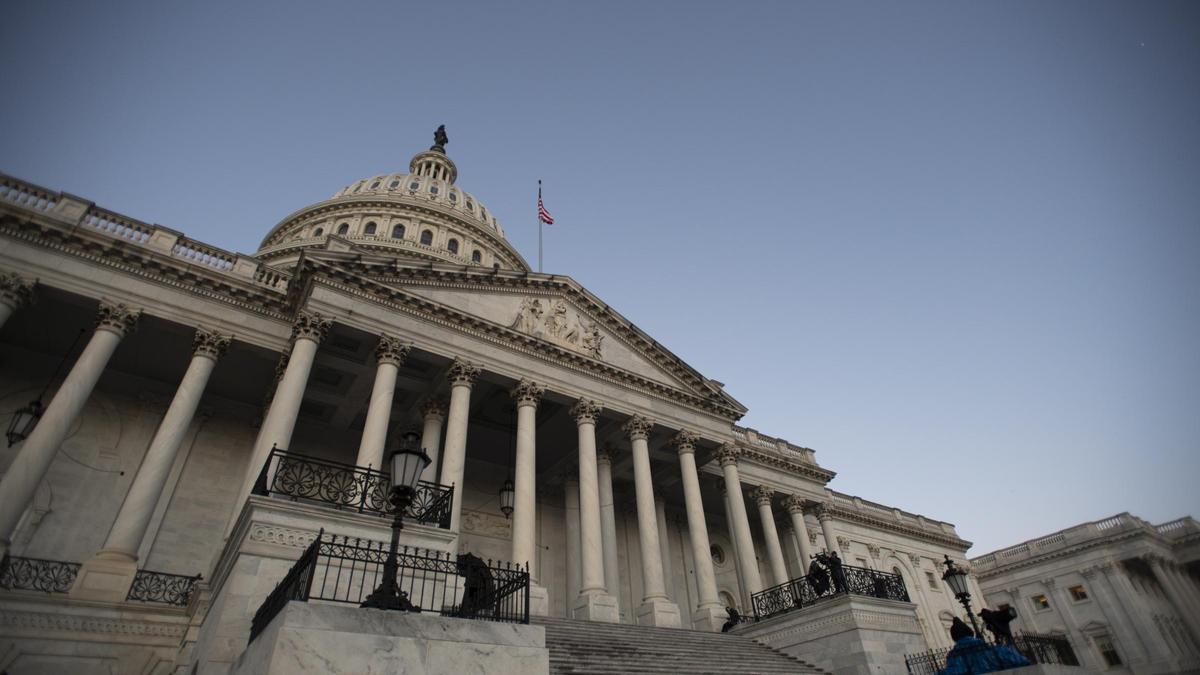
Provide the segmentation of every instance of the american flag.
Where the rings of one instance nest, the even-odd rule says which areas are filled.
[[[553,225],[554,220],[550,213],[545,208],[542,200],[541,187],[541,181],[539,181],[538,202],[538,216],[540,221],[548,225]]]

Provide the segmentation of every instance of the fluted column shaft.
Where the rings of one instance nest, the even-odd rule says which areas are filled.
[[[579,486],[576,478],[570,477],[564,481],[564,504],[566,520],[565,529],[566,538],[567,598],[571,599],[579,595],[581,590],[581,550],[579,500]]]
[[[604,567],[595,436],[595,422],[601,408],[594,402],[581,399],[571,410],[577,424],[581,555],[581,596],[606,592]]]
[[[377,470],[383,470],[385,445],[387,436],[398,372],[408,353],[410,346],[390,336],[384,335],[379,338],[375,352],[377,363],[376,373],[359,448],[355,464],[362,467],[370,467]]]
[[[784,584],[789,578],[781,544],[779,538],[772,506],[773,491],[760,486],[753,491],[751,496],[756,501],[762,526],[773,579],[772,585]]]
[[[807,575],[810,559],[813,554],[806,522],[804,516],[804,500],[796,495],[791,495],[785,502],[785,507],[788,511],[800,553],[800,565],[799,576]]]
[[[8,470],[0,480],[0,554],[6,553],[13,532],[50,466],[61,444],[70,431],[121,339],[136,327],[141,312],[122,305],[102,302],[93,335],[62,383],[34,429],[24,441]]]
[[[606,448],[597,451],[597,466],[598,488],[601,522],[602,545],[606,590],[614,597],[619,597],[620,586],[616,537],[615,510],[612,482],[612,455],[610,449]]]
[[[635,486],[644,591],[643,602],[667,599],[663,574],[663,563],[658,520],[653,488],[648,446],[648,434],[652,424],[644,418],[634,417],[624,427],[630,438]]]
[[[0,274],[0,328],[4,325],[9,317],[17,310],[29,303],[32,299],[35,282],[24,278],[16,274]]]
[[[737,549],[745,583],[747,587],[747,594],[752,596],[764,589],[759,571],[737,467],[737,459],[739,452],[735,445],[727,443],[718,448],[717,456],[721,466],[729,499],[729,503],[735,535],[737,539]],[[776,547],[779,541],[776,535]]]
[[[438,461],[441,451],[441,444],[442,426],[447,416],[447,405],[443,400],[435,398],[427,401],[423,408],[423,428],[421,442],[422,449],[431,459],[430,464],[426,467],[421,476],[421,480],[433,482],[438,482]]]
[[[832,525],[833,518],[826,505],[822,504],[817,507],[817,515],[821,528],[826,547],[827,552],[832,553],[838,550],[836,538]]]
[[[137,553],[180,447],[191,424],[212,371],[231,341],[229,337],[201,329],[196,332],[193,343],[194,355],[161,422],[157,429],[101,551],[125,557],[132,561],[137,561]]]
[[[530,578],[536,581],[538,577],[536,561],[536,411],[544,388],[523,379],[512,392],[516,406],[517,420],[514,477],[514,510],[512,516],[512,561],[518,564],[528,563]]]
[[[443,465],[440,483],[454,486],[453,501],[451,515],[451,531],[458,532],[460,524],[465,472],[465,459],[469,413],[469,401],[474,382],[479,372],[479,367],[457,358],[448,374],[451,385],[451,391],[443,459]]]
[[[1101,613],[1117,628],[1119,640],[1124,652],[1122,656],[1130,663],[1143,663],[1147,658],[1143,641],[1131,622],[1125,606],[1116,599],[1115,594],[1111,589],[1111,583],[1107,577],[1106,562],[1081,571],[1088,584],[1088,591],[1097,596]]]
[[[697,610],[722,608],[717,591],[711,553],[711,547],[708,535],[694,454],[695,435],[682,430],[674,438],[672,442],[678,453],[687,514],[690,541],[694,560],[698,598]]]

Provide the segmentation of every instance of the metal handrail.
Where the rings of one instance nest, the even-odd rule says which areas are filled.
[[[807,607],[819,601],[841,595],[856,595],[909,602],[909,597],[902,577],[896,574],[849,565],[840,565],[840,571],[814,573],[785,582],[752,595],[751,603],[757,621],[777,615]]]

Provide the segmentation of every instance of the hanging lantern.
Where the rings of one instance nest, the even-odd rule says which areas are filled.
[[[507,519],[510,518],[514,510],[515,494],[515,489],[512,479],[507,479],[504,483],[499,493],[500,505],[501,510]]]
[[[42,405],[40,400],[35,400],[15,412],[7,430],[7,438],[9,447],[26,439],[32,431],[42,416]]]

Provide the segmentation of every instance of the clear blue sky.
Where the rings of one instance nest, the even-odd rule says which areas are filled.
[[[1125,509],[1157,522],[1200,510],[1200,22],[1197,2],[695,3],[525,3],[11,3],[0,22],[0,169],[229,249],[249,252],[281,217],[372,173],[403,169],[444,122],[462,185],[492,209],[529,261],[536,261],[535,187],[540,176],[557,223],[547,234],[547,272],[570,274],[751,408],[743,423],[816,449],[822,464],[839,472],[833,488],[954,522],[978,553]]]

